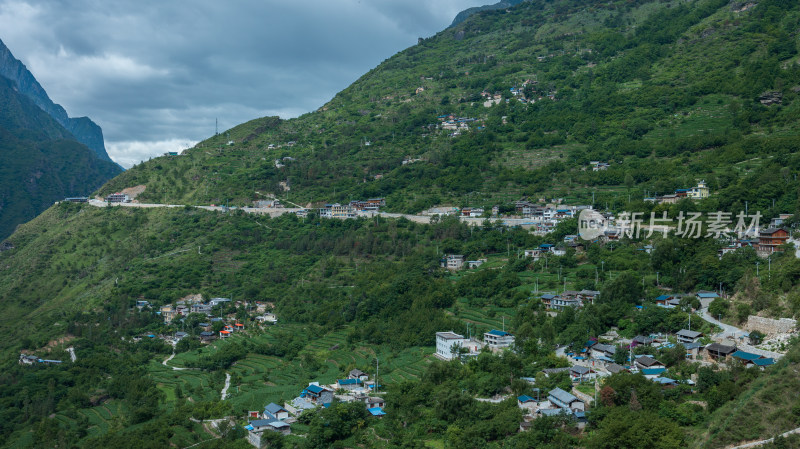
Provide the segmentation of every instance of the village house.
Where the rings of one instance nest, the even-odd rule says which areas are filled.
[[[263,419],[276,420],[284,420],[288,419],[290,415],[288,410],[283,407],[275,403],[271,403],[266,406],[262,415]]]
[[[169,324],[178,314],[178,311],[170,305],[165,305],[160,308],[159,312],[162,317],[165,324]]]
[[[777,228],[781,227],[784,223],[786,221],[791,218],[794,214],[779,214],[779,216],[771,219],[770,221],[769,228]]]
[[[642,375],[649,380],[653,380],[662,375],[666,371],[666,367],[655,367],[653,368],[642,368],[640,371]]]
[[[461,210],[461,215],[465,217],[472,217],[474,218],[483,216],[484,212],[485,212],[483,208],[471,207],[466,207],[462,209]]]
[[[77,203],[84,203],[88,202],[88,197],[68,197],[63,200],[64,202]]]
[[[465,256],[461,255],[450,254],[444,257],[440,262],[440,266],[447,269],[451,271],[455,271],[460,270],[463,266],[465,262]]]
[[[461,349],[466,350],[468,354],[477,354],[480,348],[480,344],[473,340],[466,338],[462,335],[451,332],[436,332],[436,351],[435,356],[443,360],[448,361],[458,357],[458,353]]]
[[[587,366],[576,365],[569,368],[570,375],[573,382],[582,382],[585,380],[590,380],[596,378],[596,372]]]
[[[641,355],[635,357],[634,366],[639,369],[665,368],[664,364],[655,359],[648,355]]]
[[[320,405],[327,404],[331,402],[333,398],[333,392],[326,388],[322,387],[317,383],[310,383],[301,393],[300,397],[304,398],[315,404]]]
[[[578,308],[582,307],[582,301],[576,296],[554,295],[550,300],[549,304],[549,308],[553,310],[558,310],[558,311],[566,309],[567,307]]]
[[[695,343],[704,335],[700,332],[683,329],[676,333],[678,343]]]
[[[515,338],[512,334],[504,331],[494,330],[484,333],[484,343],[491,349],[495,349],[508,348],[514,344]]]
[[[193,313],[210,314],[213,307],[209,304],[198,303],[196,304],[192,304],[190,308],[190,312]]]
[[[724,362],[728,360],[731,355],[738,349],[734,346],[725,345],[718,343],[712,343],[705,347],[705,351],[709,359],[719,362]]]
[[[759,244],[758,249],[760,252],[770,254],[776,251],[780,251],[780,246],[786,244],[789,238],[789,231],[783,228],[769,228],[759,232]]]
[[[612,359],[616,352],[616,347],[612,345],[598,343],[591,347],[590,353],[591,357],[596,358],[603,360],[603,358]]]
[[[669,389],[674,388],[678,386],[678,382],[675,380],[670,378],[662,377],[654,377],[656,378],[652,378],[652,381],[660,385],[665,389]]]
[[[559,408],[575,411],[585,411],[585,403],[573,395],[559,388],[555,388],[548,393],[548,400],[554,405]]]
[[[200,341],[203,342],[208,343],[214,340],[215,336],[214,332],[208,331],[204,331],[199,334]]]
[[[338,379],[336,384],[336,388],[351,391],[363,388],[362,387],[362,381],[357,378],[349,378],[347,379]]]
[[[474,269],[479,267],[484,264],[487,260],[488,259],[479,259],[477,260],[467,261],[467,265],[469,269]]]
[[[605,367],[606,371],[607,371],[611,374],[616,374],[625,371],[627,371],[626,368],[618,364],[614,363],[608,363]]]
[[[543,303],[547,309],[551,309],[552,307],[552,301],[559,296],[551,293],[541,294],[541,299]]]
[[[20,364],[27,365],[31,365],[37,363],[39,359],[38,357],[31,355],[24,354],[20,354],[19,361]]]
[[[277,322],[277,317],[272,313],[266,313],[263,315],[258,316],[254,319],[261,324],[276,324]]]
[[[519,408],[524,410],[533,411],[537,406],[537,401],[533,398],[527,395],[521,395],[517,397],[517,399]]]
[[[696,293],[696,298],[701,302],[701,308],[707,308],[714,299],[719,298],[719,296],[716,292],[712,291],[707,291],[701,290]]]
[[[263,448],[268,441],[262,441],[262,436],[263,432],[268,431],[277,432],[286,435],[291,434],[291,428],[289,424],[281,421],[275,420],[262,419],[260,420],[254,420],[249,422],[245,429],[248,430],[248,442],[256,448]]]
[[[131,202],[129,195],[121,193],[113,193],[106,196],[105,201],[109,203],[127,203]]]
[[[681,343],[684,347],[686,351],[686,360],[699,360],[700,352],[705,348],[702,344],[698,342],[693,343]]]
[[[362,382],[368,380],[369,376],[365,373],[362,371],[358,369],[352,369],[348,374],[348,379],[358,379],[362,381]]]
[[[541,257],[541,250],[539,249],[527,249],[525,250],[524,251],[524,257],[529,258],[533,258],[535,262],[536,261]]]
[[[221,304],[231,302],[231,298],[225,298],[220,297],[216,298],[212,298],[209,302],[209,303],[212,307],[217,306]]]
[[[367,409],[378,408],[383,408],[386,406],[385,401],[382,397],[372,396],[368,396],[363,399],[367,408]]]

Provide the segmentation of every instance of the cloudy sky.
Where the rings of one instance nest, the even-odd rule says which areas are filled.
[[[428,37],[445,28],[459,11],[495,0],[194,0],[182,2],[166,0],[27,0],[0,0],[0,38],[37,78],[54,102],[62,104],[71,116],[89,116],[103,128],[109,156],[126,168],[150,156],[181,149],[213,134],[216,117],[221,131],[258,116],[277,115],[287,119],[316,109],[358,77],[398,51],[416,44],[417,37]]]

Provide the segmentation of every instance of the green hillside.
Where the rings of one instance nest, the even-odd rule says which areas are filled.
[[[87,195],[122,170],[113,162],[101,160],[84,145],[77,142],[72,135],[30,100],[17,92],[16,86],[9,80],[0,76],[0,177],[2,184],[0,191],[0,240],[12,234],[17,225],[31,219],[64,197]]]
[[[638,1],[614,2],[568,1],[526,2],[509,9],[481,13],[386,60],[314,112],[289,120],[266,118],[250,121],[198,144],[186,156],[155,159],[131,169],[102,188],[103,194],[142,183],[148,187],[141,201],[205,204],[226,201],[243,205],[272,193],[300,204],[385,196],[389,210],[416,212],[438,203],[491,206],[527,195],[534,197],[564,197],[574,202],[604,204],[621,207],[650,193],[689,187],[704,177],[725,207],[748,201],[766,209],[774,198],[783,208],[795,206],[797,186],[788,174],[796,170],[799,69],[797,61],[798,6],[792,1],[769,0],[752,7],[722,0],[703,0],[695,2]],[[450,138],[451,130],[436,129],[441,115],[477,119],[459,136]],[[610,169],[600,172],[586,170],[590,160],[609,161]],[[500,94],[503,100],[488,109],[480,93]],[[532,102],[522,103],[509,90],[515,86]],[[773,104],[762,105],[761,94],[775,92]],[[759,188],[741,189],[743,173]],[[783,168],[787,179],[768,176]],[[401,162],[408,156],[423,160],[405,165]]]
[[[565,236],[575,233],[576,220],[565,220],[545,237],[490,221],[472,227],[454,217],[434,218],[430,224],[380,217],[339,220],[289,214],[271,218],[234,209],[211,211],[192,207],[209,203],[239,205],[274,195],[302,205],[383,196],[388,210],[416,212],[434,205],[507,206],[522,196],[565,199],[568,204],[594,203],[611,211],[667,212],[760,211],[766,218],[798,210],[800,157],[798,36],[800,5],[788,0],[742,3],[717,0],[603,2],[556,0],[523,2],[507,9],[484,11],[388,59],[316,111],[295,119],[259,118],[210,138],[180,156],[157,157],[111,179],[98,194],[146,184],[138,201],[186,205],[172,208],[99,207],[93,204],[56,204],[16,230],[0,253],[0,331],[15,338],[0,339],[0,447],[246,448],[246,413],[294,398],[310,382],[332,383],[356,367],[372,375],[379,363],[387,416],[374,420],[360,403],[337,403],[302,415],[286,437],[270,434],[270,447],[313,448],[718,448],[773,435],[797,426],[797,337],[788,340],[786,357],[763,370],[736,362],[720,365],[690,361],[671,335],[687,326],[704,333],[704,342],[721,329],[693,314],[700,302],[689,294],[673,309],[655,306],[658,295],[721,289],[733,297],[711,303],[715,317],[741,328],[749,315],[800,318],[800,260],[789,250],[761,259],[752,247],[721,255],[724,239],[676,237],[593,242],[533,261],[522,252],[546,244],[565,245]],[[627,354],[649,354],[663,363],[674,386],[665,388],[640,374],[618,373],[574,388],[598,399],[590,408],[585,429],[562,417],[538,417],[527,432],[518,432],[523,415],[515,397],[574,387],[565,372],[545,376],[542,370],[573,364],[553,351],[581,353],[588,339],[617,331],[615,363],[628,364]],[[446,363],[433,359],[435,332],[447,330],[475,336],[500,328],[516,335],[515,350]],[[199,342],[206,314],[193,313],[169,324],[156,311],[191,295],[232,298],[211,310],[228,323],[243,323],[245,330],[209,344]],[[695,185],[702,178],[711,186],[711,198],[662,206],[642,201],[644,196]],[[544,310],[542,292],[600,291],[595,302],[578,309]],[[445,254],[461,254],[481,267],[452,273],[439,267]],[[653,334],[670,335],[668,345],[629,347],[630,338]],[[255,303],[274,308],[278,324],[262,327],[256,323]],[[64,363],[23,365],[16,361],[22,351]],[[450,115],[467,119],[467,129],[442,129]],[[213,430],[205,419],[231,417],[234,424]],[[189,335],[173,348],[162,339],[179,331]],[[592,171],[590,160],[610,163],[606,171]],[[219,399],[229,375],[228,398]],[[70,345],[78,358],[68,362]]]

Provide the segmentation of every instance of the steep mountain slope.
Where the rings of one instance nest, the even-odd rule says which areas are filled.
[[[72,135],[29,99],[18,92],[15,82],[0,76],[0,180],[0,240],[10,235],[18,224],[30,220],[58,200],[68,196],[87,195],[122,170],[114,163],[101,159],[84,145],[74,140]]]
[[[222,409],[218,417],[262,408],[267,390],[283,401],[320,376],[317,369],[336,349],[355,357],[358,344],[368,346],[363,363],[370,364],[379,347],[396,349],[432,344],[434,330],[513,325],[525,359],[478,357],[477,365],[435,364],[390,382],[388,417],[350,425],[370,431],[353,444],[298,437],[294,447],[351,447],[366,441],[373,447],[665,447],[718,447],[788,429],[797,413],[796,348],[770,372],[741,368],[704,371],[695,385],[665,390],[639,375],[618,375],[585,432],[562,432],[562,424],[539,418],[530,432],[518,433],[520,412],[513,397],[492,409],[475,410],[474,387],[503,392],[513,376],[532,376],[561,363],[551,352],[556,343],[584,342],[616,325],[621,333],[674,332],[689,318],[682,308],[634,307],[667,286],[686,291],[722,286],[735,292],[759,259],[752,250],[718,257],[722,243],[713,238],[658,240],[651,255],[640,242],[623,239],[611,245],[587,243],[585,253],[532,262],[513,255],[574,232],[574,223],[547,237],[492,225],[470,228],[451,217],[426,226],[399,219],[320,220],[318,216],[267,218],[232,210],[225,214],[191,208],[98,208],[92,205],[58,204],[22,226],[8,240],[14,247],[0,253],[0,331],[18,337],[0,342],[6,365],[0,444],[27,447],[67,446],[67,430],[77,446],[119,447],[102,441],[151,441],[137,435],[172,433],[173,423],[191,423],[189,411]],[[316,111],[291,121],[270,117],[254,120],[199,144],[185,155],[153,159],[111,180],[100,192],[146,183],[143,201],[247,203],[271,192],[301,203],[386,195],[390,209],[415,211],[442,202],[507,205],[521,195],[565,197],[570,202],[592,202],[619,211],[733,210],[747,204],[768,214],[798,210],[800,158],[797,45],[800,5],[782,0],[732,4],[722,0],[593,2],[556,0],[476,13],[459,25],[392,57]],[[142,298],[156,307],[196,293],[273,302],[286,330],[268,344],[247,340],[216,349],[207,346],[183,356],[208,363],[212,372],[176,372],[161,363],[173,349],[147,337],[134,344],[131,337],[175,333],[154,314],[133,307]],[[540,291],[602,289],[597,305],[549,317],[532,291]],[[800,262],[789,253],[772,257],[762,285],[773,294],[798,294]],[[705,177],[715,193],[710,200],[662,207],[640,201],[643,194],[688,186]],[[72,337],[82,359],[74,365],[31,367],[10,366],[21,349],[63,356],[55,338]],[[260,392],[231,410],[190,398],[215,397],[231,370],[234,384]],[[443,252],[488,259],[484,267],[453,274],[436,268]],[[669,353],[681,380],[699,372],[678,348]],[[297,358],[303,374],[278,375],[273,361]],[[446,129],[439,116],[469,117],[468,129]],[[64,132],[40,118],[25,118],[50,137]],[[296,336],[312,339],[325,335],[319,329],[338,334],[302,350]],[[605,172],[588,169],[590,159],[611,163]],[[22,129],[22,113],[5,120],[12,129]],[[304,426],[330,429],[329,421],[314,419]],[[483,364],[478,379],[458,376]],[[337,375],[351,368],[334,360]],[[86,415],[95,417],[88,440]],[[244,307],[231,312],[246,318]]]
[[[187,156],[157,159],[134,168],[104,187],[103,193],[138,184],[149,185],[143,201],[167,197],[173,202],[207,204],[226,199],[244,205],[264,194],[291,195],[295,202],[346,201],[352,198],[385,196],[389,210],[416,212],[439,203],[492,206],[524,196],[565,198],[574,202],[625,206],[655,192],[667,192],[706,179],[724,206],[755,204],[770,209],[773,198],[784,209],[796,202],[795,185],[773,176],[757,190],[739,188],[739,175],[749,173],[756,175],[800,168],[788,159],[798,146],[800,66],[797,61],[798,4],[783,0],[768,0],[740,5],[726,0],[606,2],[560,0],[552,2],[524,2],[512,8],[478,13],[464,22],[394,56],[370,71],[317,111],[292,120],[256,119],[198,144]],[[462,129],[444,123],[449,115],[475,120]],[[590,160],[608,161],[609,170],[595,172],[586,169]],[[406,156],[419,161],[403,165]]]
[[[62,106],[53,102],[42,87],[21,61],[17,60],[0,39],[0,75],[15,82],[19,92],[29,98],[75,137],[79,141],[94,151],[100,159],[111,161],[105,149],[102,129],[88,117],[70,118]]]

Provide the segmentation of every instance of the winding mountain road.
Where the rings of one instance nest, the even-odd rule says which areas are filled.
[[[718,339],[729,339],[736,342],[737,349],[775,359],[776,361],[782,358],[784,354],[755,347],[745,343],[744,340],[749,334],[747,331],[719,321],[710,316],[706,307],[698,311],[697,315],[704,320],[721,328],[723,331],[715,335]]]
[[[241,210],[246,213],[262,215],[268,215],[272,217],[276,217],[288,213],[295,213],[306,209],[300,208],[257,208],[251,207],[227,208],[224,206],[190,206],[200,209],[212,211]],[[404,218],[410,221],[422,224],[430,224],[432,216],[428,215],[421,215],[407,214],[373,211],[356,211],[357,217],[372,218],[376,217],[393,218]],[[520,226],[524,228],[536,225],[530,218],[499,218],[492,221],[501,221],[504,226],[511,227]],[[170,208],[182,208],[186,205],[150,203],[114,203],[112,206],[145,208],[157,208],[161,207]],[[483,224],[486,218],[480,217],[459,217],[461,221],[472,226],[478,226]],[[109,203],[95,199],[89,199],[88,204],[97,207],[109,207]]]

